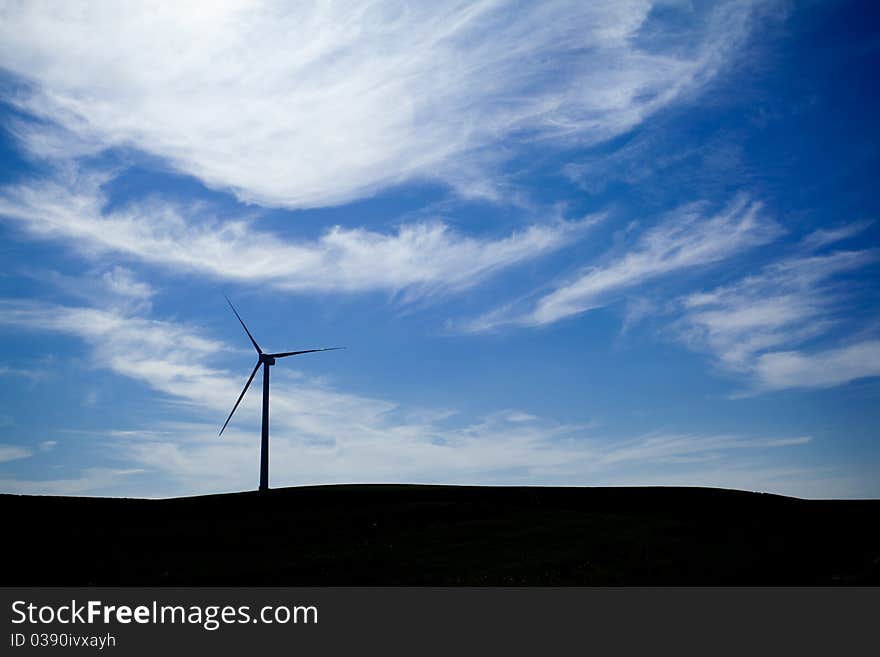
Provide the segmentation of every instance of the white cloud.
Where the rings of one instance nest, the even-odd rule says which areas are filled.
[[[32,452],[25,448],[12,445],[0,445],[0,463],[25,458],[32,456]]]
[[[95,495],[113,489],[132,475],[141,474],[143,470],[133,469],[87,468],[73,476],[61,479],[38,479],[0,478],[0,490],[10,493],[28,495]]]
[[[149,311],[157,291],[153,286],[139,279],[131,269],[115,264],[100,264],[75,275],[66,274],[53,269],[30,266],[20,269],[17,273],[25,277],[50,285],[63,293],[66,297],[87,302],[93,306],[120,309],[124,308],[133,313],[145,313]]]
[[[650,299],[643,297],[636,297],[627,301],[624,313],[623,322],[621,328],[621,335],[626,333],[645,319],[657,312],[657,304]]]
[[[873,341],[856,342],[846,347],[813,353],[793,352],[791,348],[812,338],[823,336],[839,323],[850,297],[846,287],[837,280],[840,276],[875,263],[880,255],[875,249],[791,256],[765,267],[758,273],[709,292],[692,294],[684,299],[685,314],[681,322],[681,334],[686,343],[697,349],[706,349],[715,355],[723,367],[752,377],[756,391],[794,387],[826,387],[877,374],[880,364],[872,347]],[[821,241],[808,239],[803,243],[811,248],[830,243],[824,236]]]
[[[256,3],[233,0],[207,3],[89,3],[84,5],[44,2],[5,4],[0,25],[0,62],[28,83],[9,100],[42,121],[18,121],[13,128],[30,151],[49,158],[65,158],[117,146],[132,146],[163,158],[178,170],[195,176],[212,187],[233,190],[241,199],[267,205],[302,207],[338,204],[413,178],[440,178],[470,193],[493,194],[486,167],[505,156],[495,147],[500,140],[562,137],[589,144],[620,134],[713,78],[746,37],[756,2],[714,2],[708,10],[666,3],[659,13],[651,0],[511,2],[388,2]]]
[[[771,390],[793,388],[821,388],[837,386],[860,378],[880,376],[880,340],[865,340],[842,347],[807,353],[792,351],[766,353],[759,356],[754,366],[754,372],[758,379],[761,389]]]
[[[79,307],[51,306],[28,302],[0,301],[0,324],[35,330],[54,331],[74,335],[90,343],[97,364],[129,377],[155,383],[154,387],[172,393],[194,383],[193,377],[212,371],[199,364],[205,355],[221,353],[227,349],[223,343],[202,337],[195,331],[182,325],[121,315],[113,311]]]
[[[117,297],[143,302],[148,300],[155,294],[155,290],[148,284],[137,279],[129,269],[119,266],[115,266],[101,274],[101,280],[104,288],[111,294]]]
[[[69,171],[53,181],[40,181],[7,187],[0,192],[0,216],[17,220],[36,237],[62,240],[87,254],[120,253],[175,270],[195,271],[210,276],[244,282],[268,282],[282,289],[313,292],[402,291],[411,296],[464,289],[502,269],[543,256],[576,240],[602,217],[590,217],[577,221],[551,220],[496,238],[463,236],[440,221],[405,224],[392,233],[334,227],[315,240],[288,241],[275,234],[255,229],[248,221],[220,220],[200,206],[184,207],[157,199],[109,209],[101,187],[106,177]],[[102,275],[103,283],[117,296],[122,295],[143,305],[153,293],[150,287],[135,280],[128,270],[118,267]]]
[[[739,449],[762,449],[800,445],[811,442],[811,438],[806,436],[781,439],[746,439],[735,436],[656,435],[641,438],[618,445],[601,456],[601,463],[608,464],[629,461],[681,462],[697,458],[701,460],[718,456],[720,452]]]
[[[878,253],[871,250],[841,251],[829,254],[790,257],[767,266],[757,274],[706,293],[696,293],[685,298],[683,302],[687,312],[685,320],[689,328],[684,333],[691,342],[704,343],[728,366],[735,367],[748,364],[757,352],[781,345],[791,345],[824,332],[828,329],[842,296],[839,288],[830,283],[835,276],[863,267],[877,260]]]
[[[779,234],[778,225],[763,216],[760,204],[741,196],[716,215],[706,216],[705,204],[692,204],[673,211],[656,226],[642,233],[635,245],[623,255],[608,255],[606,264],[585,269],[572,279],[560,284],[524,310],[513,305],[499,308],[463,325],[465,331],[485,331],[506,325],[533,326],[548,324],[608,304],[621,291],[677,271],[718,262],[748,248],[769,242]]]
[[[623,442],[594,437],[587,426],[561,424],[511,408],[470,422],[453,422],[451,414],[405,409],[390,401],[341,391],[283,367],[274,374],[272,402],[272,481],[275,486],[343,482],[417,482],[501,484],[591,484],[598,475],[625,464],[640,464],[657,474],[658,469],[688,467],[688,463],[733,457],[734,452],[756,453],[769,448],[796,447],[808,438],[755,440],[732,436],[651,435]],[[211,365],[223,345],[201,335],[196,329],[167,322],[120,316],[104,310],[3,302],[0,323],[15,327],[62,332],[80,337],[91,346],[94,364],[146,384],[202,419],[195,421],[157,420],[146,430],[115,431],[97,448],[119,461],[123,472],[147,470],[176,482],[168,494],[218,491],[252,488],[258,471],[259,394],[247,396],[221,440],[216,433],[239,392],[247,371],[232,373]],[[117,468],[53,483],[0,481],[8,490],[86,492],[109,488],[120,476]]]
[[[21,368],[5,366],[0,365],[0,377],[5,376],[18,377],[28,380],[32,385],[40,382],[47,378],[47,374],[44,369],[30,368]]]
[[[850,239],[859,234],[871,226],[873,222],[869,221],[861,221],[842,225],[831,228],[824,228],[816,230],[805,237],[802,241],[802,245],[808,249],[817,249],[838,242]]]

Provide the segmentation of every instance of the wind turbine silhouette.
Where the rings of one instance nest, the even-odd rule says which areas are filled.
[[[269,430],[269,368],[276,364],[276,359],[308,353],[343,349],[345,348],[324,348],[266,354],[263,351],[250,332],[230,300],[226,297],[227,301],[244,329],[257,352],[259,358],[241,393],[218,435],[221,436],[248,389],[261,364],[263,368],[262,428],[260,472],[260,491],[268,490]]]

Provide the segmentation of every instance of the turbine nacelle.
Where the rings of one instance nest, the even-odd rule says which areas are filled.
[[[262,363],[271,366],[276,364],[276,359],[272,356],[267,354],[261,353],[259,357],[259,363]]]

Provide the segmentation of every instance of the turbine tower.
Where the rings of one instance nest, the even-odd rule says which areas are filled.
[[[342,349],[337,347],[331,348],[312,349],[268,354],[263,352],[228,297],[226,299],[248,336],[258,354],[258,360],[241,393],[218,435],[221,436],[246,392],[261,365],[263,369],[262,427],[260,473],[259,491],[268,490],[269,430],[269,395],[270,367],[276,364],[276,359],[308,353]]]

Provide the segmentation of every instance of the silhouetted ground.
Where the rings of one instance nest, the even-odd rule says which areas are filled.
[[[0,495],[0,514],[4,527],[3,585],[535,585],[880,584],[880,501],[813,501],[728,490],[697,488],[574,488],[349,485],[279,489],[264,493],[243,493],[163,500],[76,498]]]

